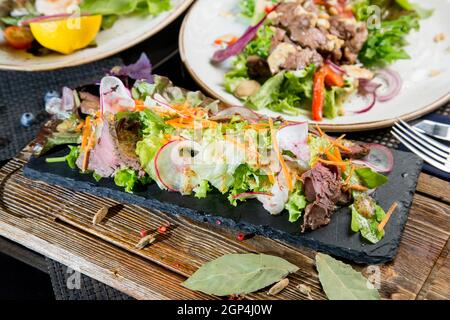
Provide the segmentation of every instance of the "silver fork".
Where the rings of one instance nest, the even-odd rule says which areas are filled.
[[[450,148],[439,142],[438,142],[422,133],[402,120],[400,120],[394,124],[391,133],[410,150],[429,164],[445,172],[450,173]]]

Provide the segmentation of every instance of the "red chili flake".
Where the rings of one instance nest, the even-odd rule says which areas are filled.
[[[158,227],[157,231],[159,232],[157,233],[163,234],[167,232],[167,227],[163,225],[159,227]]]
[[[238,241],[242,241],[245,240],[245,234],[241,233],[238,233],[237,235],[237,239]]]
[[[274,6],[270,5],[267,5],[265,8],[265,13],[268,14],[270,13],[274,10]]]
[[[143,237],[147,236],[148,234],[147,230],[143,229],[140,231],[140,236]]]
[[[180,264],[178,263],[174,263],[173,266],[174,268],[179,269],[180,268]]]

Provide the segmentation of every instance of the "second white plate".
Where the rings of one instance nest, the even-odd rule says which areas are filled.
[[[447,13],[450,12],[450,0],[430,0],[422,5],[435,10],[432,17],[421,21],[420,31],[411,33],[408,37],[409,44],[406,49],[412,59],[395,62],[390,68],[399,72],[403,80],[403,87],[401,93],[389,102],[379,103],[369,112],[362,114],[345,116],[332,119],[326,119],[319,124],[327,130],[338,131],[359,131],[380,128],[390,126],[399,118],[410,120],[432,111],[450,100],[450,26]],[[214,97],[232,105],[242,105],[241,101],[225,91],[222,85],[224,75],[231,67],[232,58],[218,67],[210,63],[210,59],[217,48],[214,44],[214,40],[228,34],[240,36],[248,26],[239,16],[238,9],[238,0],[197,0],[185,19],[180,34],[179,43],[182,59],[191,74],[204,90]],[[287,119],[297,121],[311,120],[306,116],[293,116],[281,115]],[[345,108],[354,110],[361,101],[350,101],[346,103]],[[442,33],[446,35],[445,41],[436,43],[433,39],[437,33]],[[269,116],[278,116],[279,114],[266,109],[259,112]]]

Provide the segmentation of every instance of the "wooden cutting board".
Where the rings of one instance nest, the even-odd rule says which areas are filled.
[[[139,299],[203,299],[212,297],[185,289],[179,284],[206,262],[228,253],[258,252],[280,256],[295,264],[301,269],[290,277],[291,285],[277,296],[267,296],[265,291],[247,295],[247,299],[326,299],[320,285],[314,265],[314,251],[296,248],[274,240],[258,236],[241,242],[237,241],[235,234],[220,227],[192,221],[184,217],[116,202],[112,200],[74,191],[25,178],[22,173],[23,167],[29,157],[26,151],[0,169],[0,234],[27,247]],[[448,255],[450,230],[450,183],[422,174],[417,189],[397,256],[393,262],[380,267],[381,285],[380,291],[383,298],[400,299],[450,299],[450,282],[449,278],[450,262]],[[139,230],[144,229],[155,229],[167,220],[175,227],[151,246],[141,250],[136,250],[135,245],[140,239]],[[99,225],[93,226],[91,221],[95,213],[104,206],[110,207],[108,215]],[[372,266],[365,267],[353,265],[367,275],[378,270]],[[310,298],[296,287],[300,284],[308,286],[311,290]]]

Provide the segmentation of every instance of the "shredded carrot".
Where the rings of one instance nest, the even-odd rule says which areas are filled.
[[[267,172],[267,177],[268,175],[269,181],[273,184],[275,184],[276,181],[275,180],[274,174],[271,172]]]
[[[166,124],[168,124],[175,127],[182,128],[195,129],[199,124],[201,128],[215,127],[218,125],[217,122],[211,121],[212,120],[201,119],[187,118],[183,118],[179,117],[181,118],[177,118],[166,121]]]
[[[288,168],[281,153],[279,148],[278,143],[274,129],[273,124],[273,120],[269,116],[269,125],[271,133],[272,142],[274,149],[274,150],[277,154],[286,182],[289,191],[292,191],[293,187],[292,183],[292,179]]]
[[[346,163],[345,162],[335,161],[323,160],[325,159],[318,158],[317,160],[322,163],[330,165],[334,165],[339,166],[346,165]]]
[[[83,150],[85,149],[87,145],[90,132],[91,129],[90,116],[87,116],[85,120],[82,134],[82,138],[81,149]]]
[[[351,185],[350,188],[351,189],[357,191],[359,191],[364,192],[368,190],[368,188],[358,184],[353,184],[355,185]]]
[[[346,179],[344,183],[344,185],[349,185],[350,180],[354,172],[355,168],[356,167],[352,166],[351,167],[349,174]]]
[[[75,129],[76,132],[80,132],[84,125],[84,122],[81,122],[80,125],[79,123]]]
[[[326,150],[325,153],[328,159],[335,162],[340,162],[343,160],[341,160],[333,154],[328,150]]]
[[[87,150],[84,154],[84,156],[82,166],[82,172],[85,172],[87,170],[88,166],[88,162],[90,154],[90,150]]]
[[[338,142],[334,142],[334,145],[343,150],[347,152],[351,152],[351,150],[347,147]]]
[[[246,129],[254,129],[256,130],[267,129],[268,126],[270,126],[266,123],[259,123],[255,124],[251,124],[244,127]]]
[[[392,215],[392,214],[395,210],[398,205],[397,202],[394,202],[388,210],[385,217],[379,224],[377,228],[380,232],[382,231]]]
[[[320,135],[322,136],[326,135],[325,134],[319,126],[320,125],[316,124],[316,128]]]

